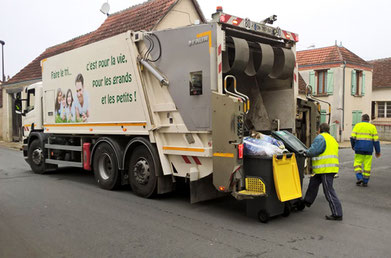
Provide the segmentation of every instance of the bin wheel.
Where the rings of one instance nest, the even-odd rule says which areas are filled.
[[[263,210],[262,210],[258,212],[258,217],[259,221],[263,223],[267,223],[268,222],[270,218],[269,213]]]
[[[290,215],[291,211],[291,204],[289,203],[285,203],[284,208],[284,210],[282,214],[283,217],[288,217]]]

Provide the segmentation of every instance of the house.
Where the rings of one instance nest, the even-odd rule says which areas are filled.
[[[94,31],[58,45],[48,48],[40,55],[9,80],[4,87],[5,92],[3,95],[3,113],[2,122],[3,130],[2,134],[5,141],[20,141],[22,133],[21,116],[14,113],[13,108],[14,99],[22,92],[25,86],[41,81],[42,76],[40,62],[44,59],[54,55],[80,47],[131,30],[135,31],[144,30],[149,31],[180,27],[189,25],[194,23],[198,20],[202,23],[206,21],[196,0],[149,0],[149,1],[110,15],[98,29]]]
[[[372,110],[371,115],[372,123],[376,125],[378,132],[380,140],[391,140],[391,58],[385,58],[381,59],[369,61],[369,63],[373,65],[373,80],[372,84],[373,88],[372,93]]]
[[[330,119],[330,130],[332,135],[339,141],[345,141],[349,140],[352,129],[355,124],[361,121],[361,115],[366,113],[371,114],[372,76],[372,65],[344,47],[335,45],[332,46],[301,51],[297,51],[297,60],[299,71],[305,84],[311,86],[313,97],[321,101],[321,122],[328,122]],[[330,112],[327,102],[331,104]],[[302,85],[301,89],[306,89]]]

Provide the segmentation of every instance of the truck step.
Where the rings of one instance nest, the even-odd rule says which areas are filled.
[[[266,193],[245,190],[241,190],[243,191],[239,191],[237,194],[239,195],[246,196],[258,197],[267,195],[266,194]]]
[[[47,159],[46,158],[45,163],[52,164],[67,166],[78,167],[82,168],[83,167],[83,163],[79,162],[75,162],[59,160],[51,159]]]
[[[55,149],[58,150],[63,150],[78,151],[82,151],[82,146],[63,145],[53,144],[45,144],[45,148],[53,150]]]

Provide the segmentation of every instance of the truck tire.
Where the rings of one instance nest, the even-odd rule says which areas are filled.
[[[112,190],[118,187],[120,182],[120,177],[118,167],[118,162],[117,158],[113,149],[109,144],[104,142],[104,143],[99,144],[95,152],[93,159],[93,165],[94,175],[97,182],[100,187],[107,190]]]
[[[156,170],[152,154],[144,145],[140,145],[133,150],[129,164],[128,172],[129,176],[129,181],[133,191],[137,195],[146,198],[151,197],[156,191],[157,179],[156,174]]]
[[[43,174],[45,171],[45,159],[42,145],[40,139],[36,139],[31,142],[31,143],[28,148],[28,159],[30,166],[34,173],[39,174]]]

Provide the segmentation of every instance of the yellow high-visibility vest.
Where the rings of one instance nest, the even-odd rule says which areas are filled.
[[[379,140],[378,135],[376,128],[373,124],[371,124],[368,122],[360,122],[355,125],[351,134],[351,136],[353,139],[360,140],[374,141],[375,142]]]
[[[326,148],[324,152],[318,156],[312,158],[312,164],[313,172],[316,174],[334,173],[338,173],[339,169],[338,148],[338,144],[334,137],[327,133],[323,133],[321,134],[324,138],[326,143]]]

